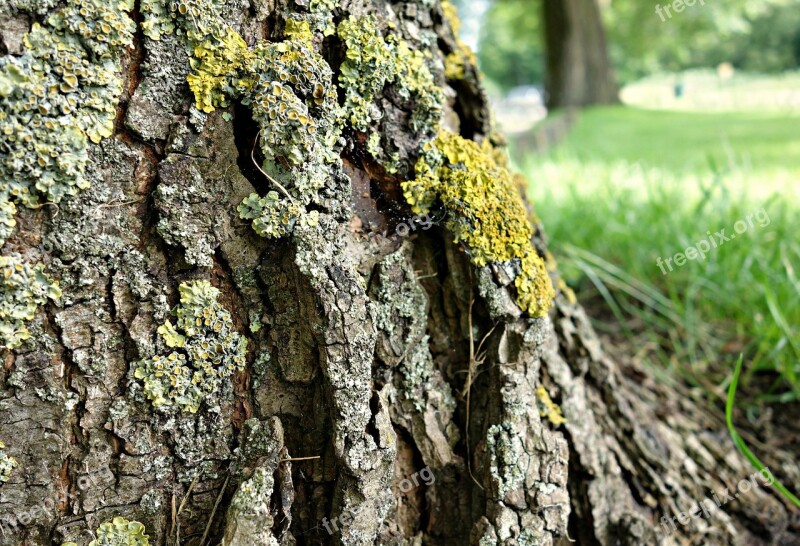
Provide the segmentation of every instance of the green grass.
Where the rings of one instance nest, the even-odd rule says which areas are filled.
[[[741,354],[735,368],[733,379],[729,387],[726,404],[726,423],[731,437],[738,450],[751,464],[761,472],[763,477],[767,479],[784,497],[798,507],[800,507],[800,499],[790,491],[779,481],[775,480],[768,468],[763,463],[749,448],[744,440],[738,432],[733,421],[733,410],[735,406],[735,396],[743,361]]]
[[[685,71],[679,74],[657,74],[625,87],[622,93],[623,103],[642,107],[701,112],[771,111],[800,113],[800,72],[789,72],[782,74],[761,75],[736,72],[733,76],[725,79],[719,77],[715,70],[698,69]],[[684,92],[681,97],[674,96],[674,85],[679,82],[683,84]]]
[[[800,135],[795,117],[760,114],[717,114],[658,112],[621,107],[586,110],[563,145],[545,156],[531,156],[521,167],[528,176],[535,205],[567,280],[595,313],[597,328],[626,339],[644,361],[674,370],[723,401],[740,351],[746,356],[748,374],[743,380],[745,392],[754,373],[759,379],[758,397],[768,400],[796,400],[800,394],[800,342],[797,334],[800,323],[800,226],[798,184],[800,173]],[[724,228],[729,236],[736,222],[754,216],[754,227],[711,251],[703,261],[696,260],[663,275],[655,260],[669,258]],[[755,220],[757,213],[768,216],[769,223]]]
[[[558,157],[573,157],[585,162],[598,161],[611,164],[616,161],[639,162],[645,167],[663,168],[676,173],[701,173],[708,168],[710,159],[717,165],[726,165],[732,162],[765,173],[787,170],[800,174],[800,117],[779,113],[706,113],[648,110],[619,106],[588,109],[581,112],[578,123],[557,151]]]

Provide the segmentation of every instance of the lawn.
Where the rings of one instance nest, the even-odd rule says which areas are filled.
[[[660,111],[620,106],[585,110],[563,144],[545,155],[529,156],[519,165],[529,178],[531,195],[565,276],[595,317],[597,327],[636,350],[638,358],[656,368],[670,368],[712,396],[723,398],[739,353],[745,354],[744,390],[754,400],[787,401],[800,397],[800,338],[800,282],[796,274],[800,266],[800,198],[797,181],[800,176],[800,118],[787,113],[716,113]],[[702,260],[697,257],[679,266],[676,254],[690,255],[689,247],[701,248],[710,247]]]
[[[789,72],[778,75],[762,75],[737,72],[723,78],[718,75],[716,71],[707,69],[687,70],[679,74],[656,74],[627,86],[622,91],[622,100],[627,104],[643,107],[685,111],[706,112],[767,111],[800,114],[800,72]],[[683,85],[683,92],[679,97],[674,93],[675,85],[679,83]]]
[[[607,163],[622,161],[665,169],[675,174],[703,173],[711,161],[720,166],[733,163],[737,166],[751,167],[755,173],[769,173],[786,170],[800,176],[800,116],[783,113],[712,113],[653,110],[619,106],[588,109],[581,112],[579,121],[556,152],[556,157],[572,157],[585,162],[596,161]]]

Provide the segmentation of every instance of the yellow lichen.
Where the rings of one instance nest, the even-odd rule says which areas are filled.
[[[562,278],[558,278],[557,285],[559,290],[567,299],[570,304],[574,304],[577,303],[577,298],[574,292],[566,283]]]
[[[198,42],[192,49],[193,56],[190,62],[193,72],[187,76],[187,82],[194,95],[198,108],[205,112],[212,112],[216,107],[228,105],[228,96],[226,89],[229,83],[228,79],[248,61],[252,55],[246,44],[240,35],[228,27],[223,34],[218,37]]]
[[[192,71],[187,79],[199,109],[210,112],[235,100],[250,108],[253,118],[261,127],[257,141],[264,160],[260,168],[282,193],[272,191],[263,197],[253,193],[239,207],[240,217],[253,221],[254,228],[263,236],[279,237],[289,234],[298,220],[304,225],[315,223],[318,213],[306,209],[310,203],[319,201],[319,193],[334,176],[341,161],[337,148],[343,122],[330,67],[314,48],[310,21],[290,19],[286,22],[284,42],[260,42],[251,50],[236,31],[227,25],[211,2],[200,0],[181,0],[175,9],[176,24],[185,35]]]
[[[561,408],[557,404],[553,402],[549,394],[543,385],[540,385],[536,390],[536,395],[538,399],[540,408],[539,411],[541,416],[546,417],[555,427],[566,423],[566,419],[563,417]]]
[[[187,78],[189,86],[195,97],[197,107],[204,112],[211,112],[217,107],[227,106],[233,86],[238,83],[238,71],[252,59],[252,53],[243,39],[236,31],[227,26],[209,2],[202,0],[181,0],[172,5],[173,15],[179,24],[180,32],[186,36],[192,72]]]
[[[459,80],[464,79],[467,67],[472,67],[477,66],[477,59],[474,52],[465,44],[457,50],[451,53],[445,58],[445,75],[448,80]]]
[[[461,20],[458,14],[458,8],[449,0],[442,0],[441,5],[445,20],[448,22],[454,34],[457,35],[460,33],[461,25],[462,25]]]
[[[95,533],[96,538],[90,542],[87,546],[149,546],[149,536],[145,534],[145,527],[142,523],[135,521],[130,521],[122,517],[115,517],[112,521],[101,524]],[[76,542],[65,542],[60,546],[77,546]]]
[[[135,363],[134,377],[142,381],[143,392],[156,407],[163,408],[177,405],[181,410],[192,413],[197,412],[202,402],[219,389],[223,380],[229,378],[233,373],[244,369],[247,340],[235,331],[230,313],[218,302],[219,290],[211,286],[208,281],[191,281],[180,284],[180,303],[175,312],[177,319],[175,326],[168,320],[157,330],[167,346],[176,350],[166,355],[157,355]]]
[[[367,132],[371,123],[378,120],[382,115],[374,100],[387,84],[394,83],[401,98],[414,100],[411,123],[415,131],[433,130],[440,119],[444,97],[441,90],[436,84],[426,62],[426,57],[423,52],[411,49],[407,42],[393,33],[383,38],[375,16],[351,17],[341,22],[338,27],[338,35],[347,47],[346,56],[340,70],[339,82],[345,93],[345,107],[350,125],[362,132]]]
[[[448,0],[442,0],[442,8],[445,19],[449,24],[456,40],[457,45],[457,49],[449,54],[445,59],[445,75],[448,80],[459,80],[464,78],[468,67],[471,67],[477,71],[477,58],[472,49],[460,38],[461,21],[458,15],[456,6]]]
[[[531,316],[538,317],[545,315],[552,303],[554,291],[543,260],[536,252],[531,243],[533,232],[522,197],[512,174],[508,171],[505,156],[487,141],[481,145],[443,129],[434,140],[426,144],[416,166],[416,179],[402,183],[404,194],[414,213],[420,215],[428,214],[438,201],[448,213],[446,225],[454,233],[455,241],[465,243],[473,264],[483,266],[489,263],[515,261],[521,269],[515,280],[518,305]]]

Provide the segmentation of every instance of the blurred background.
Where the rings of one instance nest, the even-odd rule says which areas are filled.
[[[754,421],[798,414],[800,390],[800,281],[800,184],[800,0],[678,0],[674,2],[643,0],[461,0],[462,38],[475,49],[495,109],[497,126],[507,137],[514,167],[528,176],[530,195],[566,279],[618,354],[630,355],[661,374],[665,381],[677,375],[712,402],[724,401],[739,353],[744,355],[745,371],[737,402]],[[671,258],[722,230],[736,236],[705,255],[663,272],[657,261]],[[734,226],[759,212],[768,218],[737,233]]]

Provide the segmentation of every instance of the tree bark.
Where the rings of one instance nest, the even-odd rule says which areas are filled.
[[[401,177],[387,172],[366,153],[366,135],[345,132],[344,178],[328,182],[352,197],[345,201],[328,200],[314,234],[271,240],[257,236],[236,210],[245,196],[272,188],[250,159],[260,128],[240,103],[200,115],[186,84],[190,61],[179,36],[165,33],[158,41],[144,35],[137,2],[135,45],[120,56],[123,87],[112,136],[89,146],[88,188],[53,207],[19,208],[16,230],[5,246],[39,262],[61,281],[61,303],[42,306],[29,326],[32,336],[23,346],[5,351],[0,396],[0,437],[18,464],[0,490],[0,545],[88,544],[98,526],[118,516],[143,523],[153,545],[471,544],[476,545],[621,544],[790,544],[800,540],[798,517],[771,490],[762,486],[705,518],[691,518],[668,534],[659,532],[662,517],[672,518],[752,473],[730,443],[721,423],[673,386],[662,384],[631,364],[625,371],[605,353],[582,310],[551,270],[559,294],[549,315],[535,320],[524,315],[512,297],[513,272],[501,264],[475,267],[441,224],[400,238],[393,229],[408,213],[400,188]],[[224,383],[217,405],[203,404],[197,413],[157,411],[143,394],[132,364],[165,349],[156,332],[178,302],[178,285],[188,280],[207,280],[220,291],[219,303],[230,312],[234,329],[248,340],[247,367]],[[438,62],[460,47],[437,2],[342,2],[334,16],[373,14]],[[474,68],[460,81],[446,83],[441,61],[437,79],[450,98],[444,121],[470,138],[485,139],[491,130],[486,101]],[[285,20],[306,3],[230,1],[218,7],[249,45],[279,37]],[[381,132],[393,137],[403,159],[415,155],[408,118],[390,85],[381,95]],[[773,453],[773,472],[787,482],[799,484],[800,475],[790,453]],[[341,44],[333,36],[315,43],[333,68],[342,62]],[[14,11],[17,21],[44,21],[45,13]],[[543,255],[547,254],[540,228],[531,243]],[[560,424],[554,404],[560,405],[566,423]]]
[[[597,0],[543,0],[544,37],[545,41],[547,106],[552,109],[616,103],[618,91],[612,67],[609,60],[607,44],[599,6]]]

